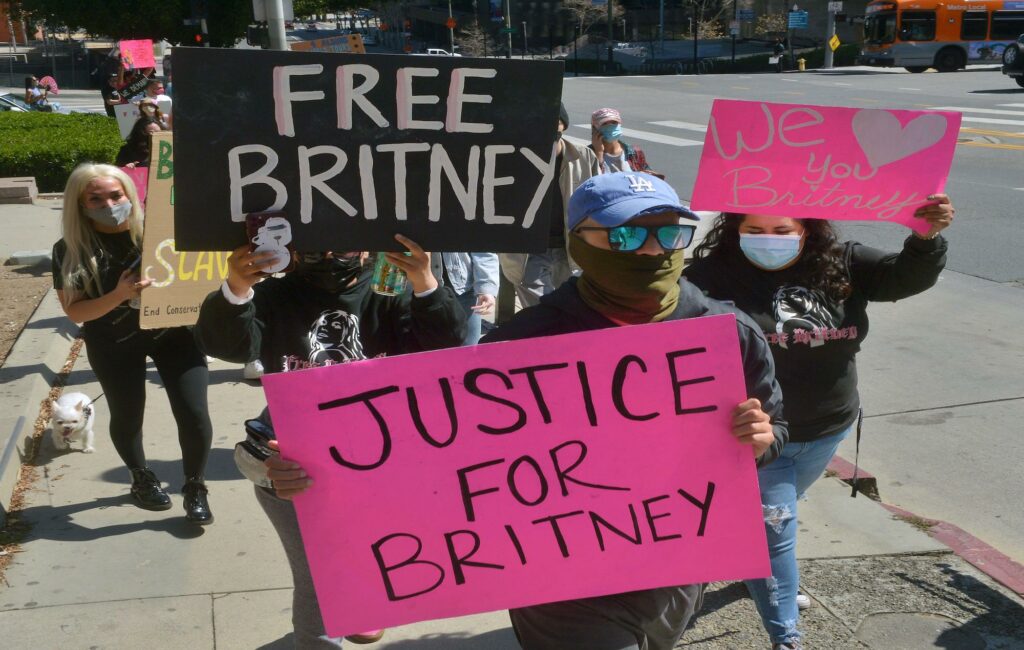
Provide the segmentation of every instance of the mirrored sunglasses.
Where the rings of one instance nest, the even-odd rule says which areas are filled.
[[[688,224],[672,224],[659,226],[624,225],[613,227],[578,227],[577,231],[593,230],[606,232],[610,249],[619,252],[633,252],[641,249],[645,244],[650,236],[654,236],[662,248],[667,251],[674,251],[684,249],[691,244],[697,226]]]

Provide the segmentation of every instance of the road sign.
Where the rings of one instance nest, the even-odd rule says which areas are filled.
[[[831,13],[841,13],[843,10],[843,2],[833,0],[828,2],[828,11]]]
[[[737,16],[740,21],[751,22],[755,20],[755,15],[753,9],[739,9]]]
[[[808,28],[809,20],[809,15],[807,11],[792,11],[788,13],[788,29],[804,29]]]
[[[515,27],[504,27],[499,30],[500,35],[501,34],[511,34],[513,35],[517,33],[517,28]]]
[[[841,42],[837,35],[833,35],[829,41],[829,45],[832,51],[835,51],[840,46]]]
[[[445,24],[446,28],[450,29],[454,29],[456,27],[457,23],[454,17],[448,17],[446,20]]]

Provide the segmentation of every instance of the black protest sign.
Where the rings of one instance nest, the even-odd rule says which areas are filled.
[[[549,212],[547,190],[556,174],[554,152],[563,67],[559,62],[435,57],[186,48],[175,48],[172,57],[175,74],[175,115],[174,144],[176,160],[175,238],[177,250],[229,250],[245,243],[245,213],[282,210],[292,225],[292,246],[299,251],[340,250],[398,250],[393,234],[402,233],[432,251],[538,252],[547,247]]]

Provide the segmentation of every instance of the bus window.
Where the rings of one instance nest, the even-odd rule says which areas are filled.
[[[992,40],[1015,40],[1022,34],[1024,34],[1024,11],[995,11],[992,15],[992,32],[991,36]]]
[[[929,41],[935,39],[936,23],[935,12],[931,11],[903,11],[901,18],[900,39],[904,41]]]
[[[961,30],[961,40],[985,40],[988,32],[988,13],[985,11],[968,11],[963,14]]]
[[[896,29],[896,17],[895,13],[880,14],[868,15],[865,19],[864,25],[866,42],[874,44],[892,43],[895,39]]]

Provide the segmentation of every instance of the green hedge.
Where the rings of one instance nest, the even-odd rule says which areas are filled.
[[[2,112],[0,116],[0,177],[27,176],[35,177],[40,192],[61,192],[70,173],[78,164],[88,161],[106,163],[113,162],[122,143],[116,121],[106,115]]]

